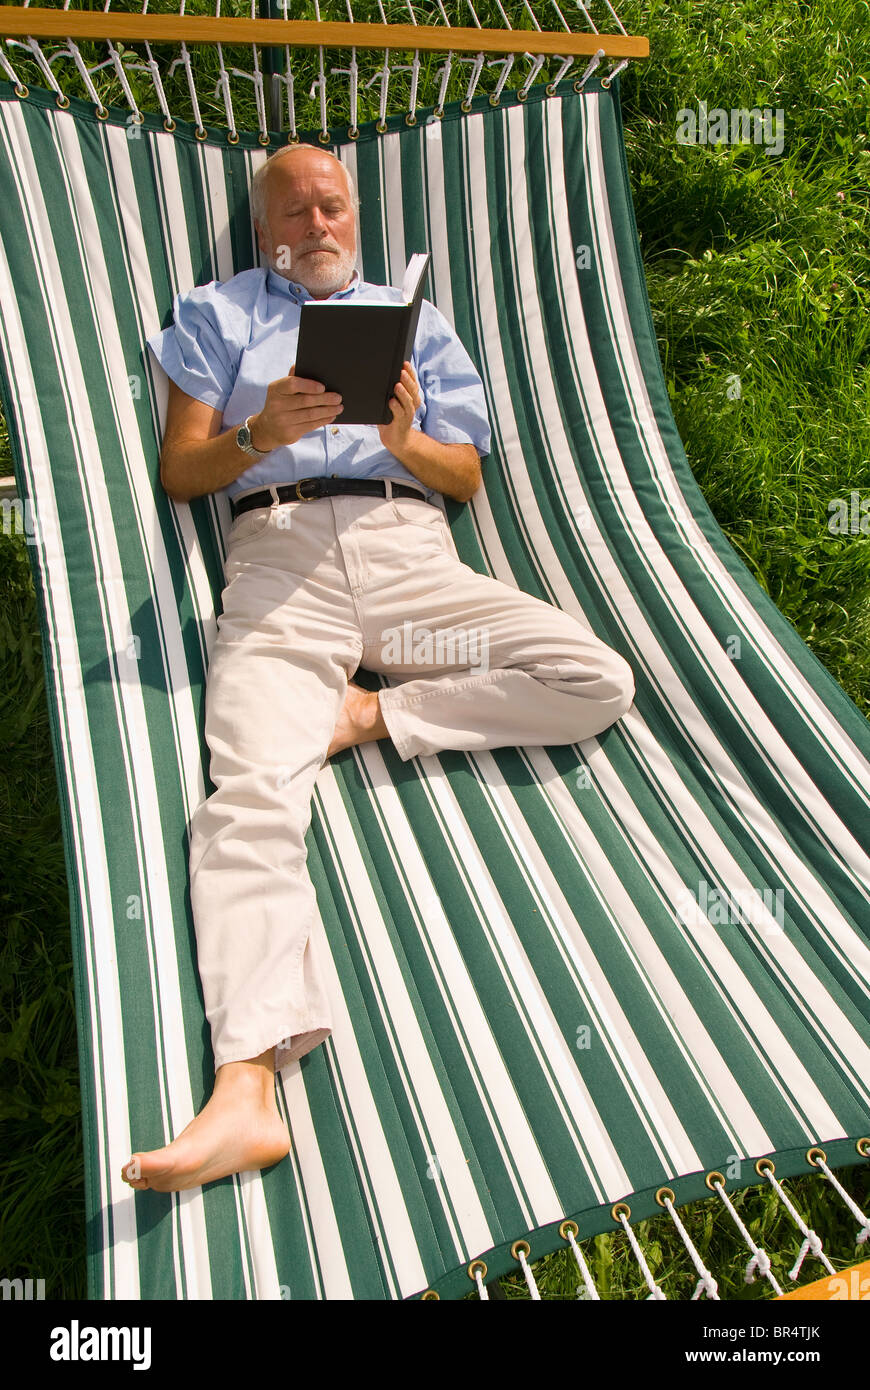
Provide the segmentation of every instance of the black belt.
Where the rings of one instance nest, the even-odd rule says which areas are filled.
[[[277,494],[279,503],[311,500],[343,494],[386,496],[386,483],[378,480],[353,480],[335,477],[327,478],[305,478],[297,483],[277,486],[274,490]],[[271,489],[266,489],[231,501],[233,519],[245,511],[264,506],[271,506],[274,500]],[[428,500],[422,490],[402,483],[392,482],[392,494]]]

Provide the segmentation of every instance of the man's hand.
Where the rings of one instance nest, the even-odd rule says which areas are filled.
[[[471,443],[441,443],[413,426],[414,414],[421,400],[420,389],[410,363],[405,361],[400,380],[390,401],[391,424],[377,426],[383,444],[409,472],[427,487],[461,502],[468,501],[480,485],[481,475],[479,454]]]
[[[394,394],[389,403],[392,419],[390,424],[377,426],[381,441],[386,448],[398,458],[406,451],[415,413],[421,401],[420,389],[410,362],[404,362],[400,379],[394,389]]]
[[[288,375],[270,383],[267,389],[266,401],[261,411],[250,419],[251,443],[259,450],[270,451],[282,446],[291,445],[310,431],[329,424],[342,412],[341,395],[326,391],[322,383],[295,377],[295,363]]]

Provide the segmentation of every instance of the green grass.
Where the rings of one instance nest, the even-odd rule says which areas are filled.
[[[754,576],[861,710],[870,715],[870,536],[829,532],[829,505],[835,498],[870,497],[870,414],[868,392],[870,265],[866,190],[870,183],[867,137],[870,7],[855,0],[746,0],[740,5],[713,0],[668,4],[653,1],[618,6],[627,30],[650,36],[653,59],[622,74],[622,95],[629,163],[654,322],[675,417],[696,477],[720,525]],[[0,831],[3,841],[0,911],[8,929],[0,956],[0,1113],[6,1134],[0,1189],[0,1275],[46,1278],[49,1297],[84,1297],[86,1290],[83,1178],[67,893],[40,655],[39,627],[24,541],[0,535]],[[783,108],[786,140],[778,158],[755,146],[680,146],[676,141],[678,111],[707,106]],[[770,1285],[741,1283],[748,1254],[716,1198],[680,1213],[727,1299],[767,1298]],[[812,1174],[785,1184],[839,1268],[856,1260],[853,1220]],[[734,1200],[755,1238],[765,1244],[782,1285],[800,1243],[773,1194],[751,1187]],[[636,1299],[647,1294],[624,1233],[583,1242],[584,1252],[603,1297]],[[637,1227],[654,1274],[669,1297],[690,1297],[696,1276],[668,1217]],[[540,1260],[534,1270],[544,1298],[574,1298],[580,1280],[569,1253]],[[299,62],[300,124],[317,124],[317,108],[306,97],[314,69]],[[870,1168],[847,1169],[845,1184],[864,1208],[870,1198]],[[435,101],[439,58],[425,70],[419,105]],[[529,1297],[521,1274],[501,1282],[508,1298]],[[210,98],[203,105],[205,123],[224,124],[221,103]],[[5,428],[0,428],[0,473],[12,472]],[[170,105],[183,117],[184,86],[176,81]],[[103,77],[104,101],[120,100],[115,80]],[[378,18],[376,5],[354,4],[355,18]],[[821,1277],[822,1266],[809,1260],[801,1279]],[[463,96],[465,76],[456,77],[447,99]],[[236,95],[239,128],[253,116]],[[485,71],[480,90],[492,90],[499,73]],[[359,119],[376,116],[376,88]],[[395,91],[407,94],[406,75],[395,78]],[[402,7],[390,3],[388,16],[404,19]],[[321,13],[344,18],[342,5]],[[479,5],[482,23],[495,6]]]

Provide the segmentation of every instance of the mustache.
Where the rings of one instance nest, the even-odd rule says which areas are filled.
[[[300,256],[306,254],[312,251],[326,251],[333,252],[337,254],[341,254],[341,248],[333,241],[327,239],[323,239],[303,244],[295,248],[295,255]]]

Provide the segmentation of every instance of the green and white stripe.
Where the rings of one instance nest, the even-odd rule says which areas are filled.
[[[626,1198],[634,1221],[655,1213],[654,1191],[666,1182],[682,1202],[705,1195],[704,1174],[719,1168],[734,1188],[756,1180],[750,1159],[775,1154],[778,1175],[806,1170],[805,1150],[820,1143],[834,1163],[856,1162],[855,1140],[870,1129],[868,726],[737,559],[702,500],[677,437],[658,361],[634,227],[616,90],[508,102],[359,138],[339,150],[360,189],[360,264],[366,279],[398,281],[411,250],[432,251],[431,297],[458,328],[483,377],[494,433],[482,489],[465,508],[448,502],[455,551],[464,562],[581,617],[630,661],[638,682],[635,706],[614,728],[583,745],[450,753],[402,764],[389,743],[368,744],[323,767],[316,783],[308,860],[322,913],[315,932],[335,1017],[332,1038],[281,1075],[280,1095],[294,1151],[278,1166],[180,1195],[132,1194],[119,1175],[127,1156],[177,1136],[211,1091],[211,1065],[187,901],[187,823],[207,789],[202,699],[222,587],[228,507],[221,495],[177,506],[161,491],[157,458],[167,388],[143,345],[168,320],[175,293],[257,263],[246,193],[264,151],[92,117],[82,103],[60,112],[43,92],[21,102],[0,84],[0,326],[4,395],[21,491],[33,504],[40,530],[33,543],[71,895],[85,1132],[90,1296],[97,1298],[412,1298],[430,1287],[449,1298],[471,1290],[466,1264],[483,1255],[491,1277],[514,1267],[510,1243],[527,1237],[533,1260],[563,1244],[557,1224],[570,1215],[584,1236],[612,1228],[611,1203]],[[686,921],[686,905],[707,887],[748,907],[744,921]],[[578,246],[590,247],[591,267],[577,270]]]

